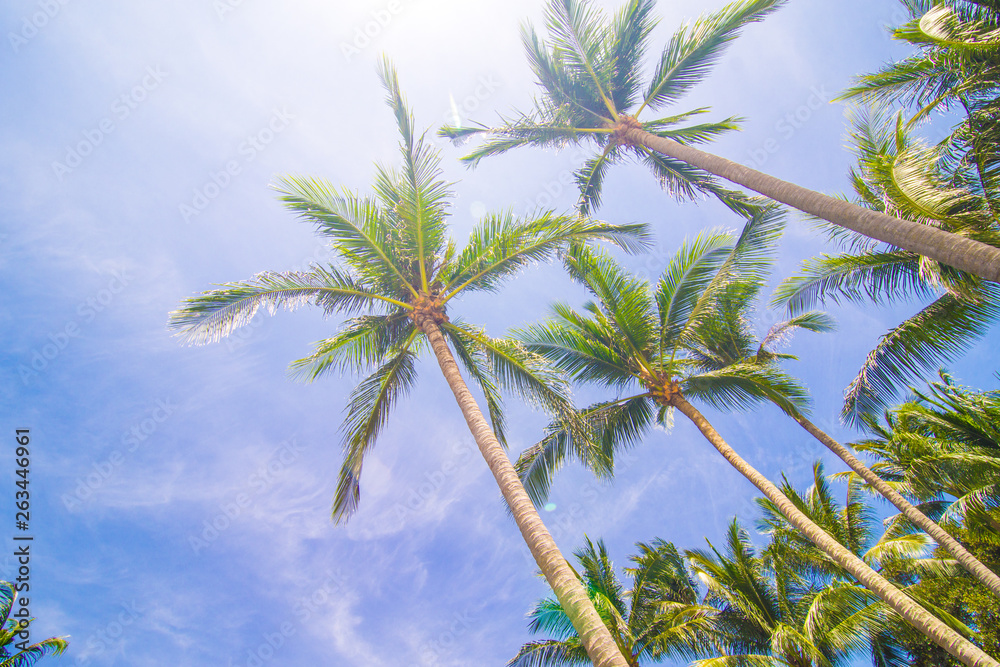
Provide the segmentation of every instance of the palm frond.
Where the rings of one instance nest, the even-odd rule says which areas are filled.
[[[731,41],[735,39],[742,28],[751,23],[760,21],[783,4],[783,0],[742,0],[728,4],[719,11],[700,17],[691,25],[682,27],[674,33],[664,50],[655,68],[645,96],[644,105],[655,109],[678,101],[708,74]]]
[[[339,192],[327,181],[310,177],[286,176],[273,186],[280,193],[279,200],[300,217],[314,223],[318,233],[331,239],[332,246],[338,254],[358,275],[376,283],[380,288],[390,291],[399,298],[408,293],[416,294],[414,274],[405,271],[407,258],[396,257],[393,248],[393,234],[385,214],[372,198],[360,198],[349,192]]]
[[[585,286],[600,302],[600,316],[614,332],[613,336],[622,340],[634,356],[647,356],[651,344],[656,338],[652,302],[647,283],[630,276],[608,255],[585,246],[574,246],[568,254],[564,263],[571,277]]]
[[[486,402],[493,432],[502,446],[507,447],[505,431],[505,413],[497,382],[487,356],[476,339],[477,336],[484,336],[483,332],[459,321],[451,321],[451,326],[443,327],[443,332],[450,340],[457,356],[470,375],[483,392]]]
[[[641,162],[649,168],[663,189],[678,200],[696,200],[701,195],[714,197],[736,213],[745,216],[752,215],[757,209],[749,198],[740,192],[723,187],[714,176],[698,168],[640,146],[634,148]]]
[[[813,310],[802,313],[789,319],[777,323],[770,328],[760,344],[758,354],[758,360],[763,361],[762,356],[772,355],[777,347],[785,343],[796,330],[800,329],[817,333],[830,332],[836,330],[836,321],[825,312]]]
[[[648,246],[648,228],[641,224],[614,225],[577,216],[559,215],[548,212],[536,217],[516,218],[510,211],[497,215],[486,216],[474,229],[467,246],[451,265],[444,292],[448,300],[463,291],[494,291],[502,281],[531,263],[545,261],[564,251],[571,245],[596,240],[607,240],[633,253]]]
[[[524,343],[529,350],[543,355],[552,360],[560,370],[582,381],[603,383],[607,385],[623,388],[634,382],[638,375],[638,370],[622,351],[608,330],[603,330],[595,323],[564,305],[557,304],[554,308],[557,318],[548,322],[532,325],[514,332],[515,337]]]
[[[440,156],[437,150],[425,141],[425,136],[415,137],[413,117],[400,90],[397,74],[388,59],[383,59],[379,73],[387,93],[387,103],[394,113],[402,140],[400,146],[403,165],[401,172],[379,166],[374,187],[379,196],[383,209],[392,212],[391,217],[395,220],[394,251],[418,263],[423,290],[427,290],[429,286],[427,273],[428,265],[445,244],[447,205],[450,194],[447,183],[441,179]]]
[[[860,303],[871,301],[891,301],[908,297],[928,297],[932,292],[920,277],[919,262],[915,256],[905,251],[885,252],[871,252],[855,255],[823,255],[803,262],[800,275],[786,279],[775,290],[771,304],[777,306],[785,306],[790,314],[795,315],[827,301],[839,304],[842,300]]]
[[[520,454],[514,466],[535,506],[542,506],[548,498],[555,473],[568,462],[574,460],[580,462],[599,478],[609,478],[613,473],[615,454],[635,444],[647,430],[652,418],[652,403],[648,396],[643,395],[596,404],[579,411],[577,418],[583,428],[567,428],[566,424],[557,421],[548,427],[546,437]]]
[[[759,364],[755,360],[731,364],[720,369],[686,377],[682,382],[682,389],[686,395],[700,400],[719,409],[747,409],[762,401],[772,402],[789,415],[801,414],[808,410],[809,398],[807,391],[798,381],[769,364]]]
[[[272,314],[281,306],[291,311],[306,304],[319,305],[327,314],[364,309],[380,310],[408,308],[407,304],[386,296],[357,281],[354,277],[335,268],[314,266],[310,272],[264,272],[248,281],[226,284],[217,289],[186,300],[181,308],[171,313],[168,326],[190,344],[204,344],[218,341],[250,322],[262,306]]]
[[[616,13],[606,40],[608,68],[612,72],[609,83],[609,95],[617,109],[625,110],[635,106],[641,87],[640,68],[643,61],[649,37],[657,22],[652,15],[655,5],[655,0],[631,0]]]
[[[946,294],[883,336],[876,347],[868,356],[860,372],[848,388],[842,415],[849,423],[860,424],[863,415],[876,415],[898,394],[899,388],[942,363],[956,358],[969,349],[972,345],[1000,315],[1000,288],[991,284],[984,286],[982,300],[970,301]]]
[[[592,663],[578,636],[564,641],[556,640],[546,640],[529,642],[522,646],[517,655],[508,662],[506,667],[557,667],[561,665],[587,665]]]
[[[615,117],[617,111],[609,97],[607,88],[611,74],[610,69],[611,63],[602,58],[604,31],[604,21],[599,10],[593,7],[585,0],[550,0],[545,12],[546,24],[549,32],[552,58],[564,67],[577,85],[589,90],[608,107],[608,113]]]
[[[44,657],[60,655],[67,649],[69,644],[66,638],[61,637],[57,638],[53,637],[30,645],[0,662],[0,667],[31,667]]]
[[[560,420],[572,429],[577,427],[577,416],[572,404],[569,387],[564,378],[540,355],[536,354],[516,340],[493,338],[478,330],[466,326],[461,333],[482,350],[500,389],[510,391],[529,404],[541,409]],[[441,328],[451,330],[457,328],[454,323],[445,323]]]
[[[416,329],[400,351],[359,384],[351,395],[342,429],[345,435],[344,446],[344,459],[338,478],[338,482],[331,514],[336,522],[346,521],[357,509],[360,498],[360,479],[365,456],[368,452],[386,423],[390,412],[398,399],[407,393],[416,381],[415,356],[410,347],[417,334]]]
[[[618,151],[616,145],[608,144],[601,154],[587,160],[582,168],[573,175],[580,191],[580,197],[578,203],[578,210],[580,214],[586,216],[591,215],[593,211],[600,207],[602,195],[602,186],[607,170],[618,158]]]
[[[361,371],[382,363],[387,355],[399,349],[400,345],[412,336],[414,325],[406,313],[401,309],[392,315],[359,317],[346,322],[343,329],[334,336],[318,342],[310,356],[292,362],[290,372],[293,377],[311,381],[331,371]]]

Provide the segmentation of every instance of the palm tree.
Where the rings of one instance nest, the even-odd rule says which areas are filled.
[[[814,465],[813,486],[801,495],[785,480],[781,489],[800,509],[853,552],[894,582],[954,629],[967,637],[975,633],[956,616],[976,622],[977,618],[945,596],[934,594],[942,587],[956,588],[965,583],[951,559],[928,554],[931,541],[904,522],[891,521],[876,541],[877,516],[861,499],[858,478],[850,478],[845,505],[841,506],[836,500],[821,463]],[[788,600],[806,593],[820,593],[828,589],[852,584],[850,576],[801,535],[767,499],[757,499],[763,514],[756,527],[771,538],[760,554],[765,567],[775,573],[779,599]],[[900,664],[900,652],[938,657],[932,664],[957,664],[947,654],[903,622],[870,596],[856,596],[853,611],[831,628],[836,639],[855,639],[857,630],[868,630],[873,661],[876,665]]]
[[[824,255],[804,262],[801,274],[785,280],[776,291],[774,301],[795,314],[825,301],[892,302],[933,299],[924,308],[883,335],[848,388],[843,415],[850,424],[863,425],[865,417],[880,414],[909,382],[966,353],[1000,318],[1000,287],[978,277],[899,248],[874,244],[859,235],[830,230],[833,237],[848,250],[840,255]],[[911,137],[899,116],[895,121],[878,112],[857,115],[852,135],[858,157],[858,169],[852,169],[851,180],[860,205],[976,237],[980,241],[1000,247],[1000,220],[991,210],[988,199],[965,187],[948,182],[942,163],[946,160],[941,147],[929,147]]]
[[[672,657],[686,658],[696,656],[706,637],[711,637],[715,609],[698,603],[699,592],[696,583],[687,572],[684,561],[673,544],[657,539],[650,544],[638,543],[639,554],[630,558],[636,567],[626,569],[632,580],[631,588],[626,590],[616,574],[603,541],[599,540],[596,545],[588,538],[585,546],[574,553],[582,569],[582,579],[604,622],[611,631],[631,667]],[[545,633],[556,638],[526,643],[508,663],[508,667],[543,667],[585,664],[586,658],[578,636],[559,602],[550,598],[539,602],[530,614],[529,630],[534,634]]]
[[[751,326],[754,302],[764,281],[748,282],[739,290],[721,294],[715,303],[711,316],[703,318],[694,328],[688,347],[696,370],[700,372],[710,372],[756,364],[763,367],[772,366],[785,359],[795,359],[792,355],[778,353],[772,347],[786,339],[797,329],[830,331],[834,323],[823,313],[815,311],[800,312],[790,319],[773,325],[759,343]],[[930,535],[956,558],[963,567],[1000,597],[1000,578],[952,536],[863,463],[850,451],[811,421],[802,407],[785,401],[776,401],[777,405],[806,431],[836,455],[870,486],[900,510],[904,516]]]
[[[11,618],[10,615],[18,596],[16,587],[12,582],[0,581],[0,667],[30,667],[46,656],[62,654],[69,645],[65,637],[53,637],[28,645],[26,639],[20,643],[16,641],[21,634],[26,634],[33,618],[19,619]]]
[[[524,47],[543,93],[532,111],[504,121],[500,127],[442,127],[441,134],[458,141],[485,132],[488,141],[464,158],[472,166],[484,158],[524,145],[558,147],[592,141],[599,150],[577,174],[583,213],[599,204],[601,186],[608,167],[630,156],[648,165],[663,185],[678,195],[690,196],[700,192],[716,196],[733,208],[745,210],[743,196],[720,187],[713,178],[720,177],[832,223],[988,279],[1000,283],[1000,249],[920,223],[873,211],[781,180],[693,147],[735,127],[735,119],[677,128],[705,108],[651,120],[638,120],[647,107],[653,111],[678,101],[708,73],[725,48],[747,24],[759,21],[783,4],[783,0],[739,0],[678,30],[667,44],[644,91],[640,79],[641,64],[655,21],[652,15],[654,0],[631,0],[609,21],[585,0],[550,0],[545,15],[551,41],[545,43],[530,26],[523,30]]]
[[[815,581],[792,560],[773,557],[771,542],[758,555],[745,531],[735,518],[728,527],[724,552],[709,544],[710,550],[687,551],[686,556],[695,575],[707,589],[705,601],[719,610],[716,622],[719,655],[694,662],[691,667],[740,667],[746,665],[801,667],[831,667],[853,664],[852,659],[867,647],[877,665],[901,664],[904,651],[890,629],[883,606],[870,591],[839,575]]]
[[[529,492],[537,499],[546,493],[554,470],[569,457],[578,457],[599,473],[608,474],[615,450],[639,441],[655,420],[666,425],[674,408],[689,418],[723,457],[758,488],[811,541],[912,625],[968,665],[1000,665],[922,608],[819,527],[764,476],[742,459],[687,399],[688,395],[720,407],[742,407],[767,399],[794,411],[804,404],[805,396],[800,386],[773,366],[750,362],[700,373],[696,354],[691,354],[699,323],[710,316],[719,296],[755,285],[768,265],[770,242],[781,230],[780,218],[772,208],[753,216],[736,242],[726,233],[703,234],[677,251],[654,290],[645,282],[629,277],[611,258],[584,248],[574,249],[566,260],[571,274],[596,297],[582,314],[564,305],[555,306],[555,318],[545,324],[532,326],[519,334],[530,350],[542,353],[577,380],[602,384],[626,395],[587,408],[583,413],[593,429],[594,448],[557,424],[548,437],[520,457],[519,466]]]
[[[956,385],[949,375],[942,373],[940,381],[929,383],[927,391],[913,390],[915,398],[885,413],[884,424],[872,420],[868,423],[875,437],[855,444],[857,448],[877,457],[881,461],[872,467],[894,483],[901,492],[922,501],[934,511],[964,522],[967,531],[993,544],[1000,544],[1000,392],[973,392]]]
[[[550,258],[570,244],[603,238],[635,250],[646,243],[642,226],[613,226],[575,216],[542,215],[531,219],[517,219],[510,213],[488,216],[473,230],[470,241],[462,251],[447,236],[449,185],[441,180],[440,155],[418,135],[391,65],[386,60],[379,71],[401,135],[402,170],[378,167],[374,196],[365,198],[310,178],[286,178],[279,187],[285,204],[329,239],[343,266],[315,266],[307,272],[265,273],[245,282],[232,283],[188,300],[171,317],[171,326],[196,344],[213,341],[250,322],[258,308],[296,307],[311,302],[329,314],[343,312],[356,314],[335,335],[317,343],[313,355],[293,363],[293,371],[311,380],[336,369],[373,370],[352,393],[343,427],[345,455],[333,505],[334,520],[346,520],[358,507],[363,459],[374,444],[394,405],[414,385],[417,356],[428,343],[532,554],[581,636],[594,665],[624,667],[624,660],[526,494],[502,446],[504,420],[499,390],[512,389],[566,421],[572,414],[565,387],[535,356],[514,343],[491,339],[482,330],[454,318],[446,311],[456,297],[471,291],[497,291],[504,280],[529,263]],[[491,421],[486,420],[458,370],[460,361],[484,394]]]
[[[951,155],[949,173],[987,199],[995,217],[1000,205],[1000,59],[1000,6],[993,0],[907,0],[903,3],[909,12],[910,20],[893,31],[892,37],[914,47],[918,52],[898,62],[889,63],[877,72],[859,77],[857,83],[842,94],[841,99],[860,99],[887,107],[897,104],[914,112],[908,126],[927,117],[932,111],[955,111],[965,116],[943,143]]]

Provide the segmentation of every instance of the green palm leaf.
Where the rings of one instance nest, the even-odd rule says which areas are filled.
[[[690,26],[685,26],[675,32],[665,48],[655,69],[645,96],[644,104],[654,109],[677,102],[708,74],[730,42],[736,38],[740,29],[753,22],[760,21],[783,4],[783,0],[743,0],[731,3],[718,12],[700,18]]]
[[[388,307],[406,307],[404,303],[382,295],[334,267],[316,267],[308,272],[264,272],[249,281],[226,284],[214,291],[186,300],[184,307],[171,313],[169,326],[191,344],[204,344],[220,340],[236,329],[249,323],[262,306],[272,313],[281,305],[290,311],[307,304],[317,305],[328,314],[362,308],[384,309]]]
[[[358,385],[351,395],[342,429],[345,433],[344,460],[338,478],[332,513],[334,520],[339,523],[349,518],[357,509],[360,498],[360,480],[364,459],[387,422],[389,414],[396,401],[408,392],[416,382],[415,353],[410,349],[417,334],[415,330],[402,349]]]
[[[348,321],[337,335],[316,343],[313,354],[308,357],[292,362],[290,372],[294,377],[311,381],[331,371],[360,371],[382,363],[390,351],[399,349],[404,342],[412,337],[414,328],[411,320],[401,308],[400,311],[386,316],[363,316]]]
[[[875,414],[895,396],[899,386],[947,361],[954,360],[970,348],[1000,316],[1000,289],[992,284],[983,287],[982,301],[969,301],[946,294],[914,316],[903,322],[881,338],[877,346],[868,356],[860,372],[848,389],[842,416],[851,423],[859,424],[863,414]]]

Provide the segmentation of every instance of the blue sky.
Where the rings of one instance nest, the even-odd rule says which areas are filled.
[[[288,380],[285,368],[338,325],[309,310],[259,317],[222,344],[186,348],[166,330],[167,314],[189,295],[266,270],[291,270],[330,258],[309,228],[281,208],[268,184],[283,173],[309,174],[366,192],[377,162],[393,163],[397,136],[374,70],[381,53],[392,58],[421,128],[455,120],[491,122],[499,112],[528,107],[534,90],[517,35],[520,20],[541,21],[540,1],[461,3],[442,0],[370,0],[348,3],[246,0],[135,2],[106,7],[65,0],[9,0],[0,8],[3,123],[0,127],[0,320],[4,332],[1,433],[32,429],[31,611],[37,618],[34,636],[71,635],[69,651],[53,665],[501,665],[529,638],[524,615],[546,591],[433,363],[422,363],[420,384],[398,409],[364,471],[362,510],[344,527],[328,518],[340,457],[338,427],[354,378],[327,379],[308,386]],[[883,30],[902,18],[897,2],[797,0],[735,42],[710,79],[684,102],[686,108],[711,105],[716,118],[743,115],[746,129],[718,143],[719,153],[829,193],[843,192],[849,165],[842,105],[827,103],[854,75],[904,53]],[[620,465],[616,483],[603,486],[575,467],[559,476],[545,520],[567,555],[589,536],[604,538],[621,566],[636,541],[661,537],[689,549],[719,538],[734,513],[751,522],[755,492],[685,423],[669,434],[657,432]],[[461,240],[487,210],[570,209],[575,198],[565,179],[581,160],[574,152],[514,152],[469,172],[456,161],[462,151],[442,143],[446,176],[457,183],[452,234]],[[816,422],[847,441],[857,436],[836,422],[843,390],[880,334],[917,306],[887,309],[837,307],[840,334],[797,337],[795,370],[813,391]],[[652,278],[683,238],[706,226],[738,227],[739,221],[714,202],[675,204],[642,169],[625,167],[609,176],[601,217],[614,222],[648,221],[657,232],[653,252],[627,261]],[[820,450],[771,408],[751,414],[711,416],[725,436],[763,473],[805,484]],[[583,295],[554,267],[534,267],[496,296],[468,298],[456,310],[496,334],[543,317],[552,300],[580,303]],[[790,275],[799,261],[824,248],[808,225],[791,214],[775,276]],[[965,384],[992,388],[998,353],[982,343],[952,369]],[[537,441],[546,417],[511,403],[513,451]],[[721,2],[660,3],[659,45],[679,22]],[[4,470],[3,507],[14,494],[12,453]],[[0,578],[14,576],[13,559],[0,557]],[[757,323],[762,333],[775,318],[765,312]]]

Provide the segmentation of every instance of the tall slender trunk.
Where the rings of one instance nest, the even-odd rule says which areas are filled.
[[[769,198],[869,237],[919,254],[994,282],[1000,282],[1000,249],[932,226],[897,218],[849,203],[768,175],[732,161],[648,132],[636,126],[624,132],[624,137],[631,142],[662,154],[682,161],[759,193]]]
[[[670,402],[694,423],[702,433],[724,458],[776,505],[785,517],[823,551],[899,614],[911,625],[968,667],[1000,667],[999,663],[912,600],[829,535],[793,504],[777,487],[745,461],[728,445],[700,412],[679,394],[674,394]]]
[[[438,325],[430,317],[423,317],[416,323],[427,336],[446,380],[454,394],[471,432],[499,487],[512,513],[518,527],[535,560],[580,637],[588,654],[596,667],[628,667],[628,663],[595,609],[586,591],[562,555],[536,510],[504,450],[496,438],[464,381],[453,356]]]
[[[801,426],[841,459],[866,482],[894,505],[910,521],[928,534],[940,545],[949,551],[964,568],[1000,598],[1000,578],[980,561],[939,525],[911,504],[901,495],[853,455],[850,451],[802,416],[793,417]]]

